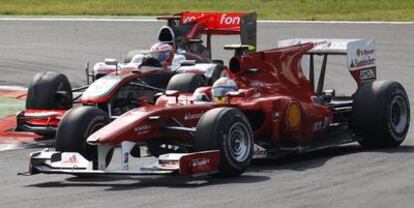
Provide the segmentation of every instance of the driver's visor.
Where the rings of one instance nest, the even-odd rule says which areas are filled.
[[[216,88],[212,88],[212,96],[215,97],[220,97],[225,96],[227,92],[228,92],[234,91],[234,88],[230,87],[218,87]]]

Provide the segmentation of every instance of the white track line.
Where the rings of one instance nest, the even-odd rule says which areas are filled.
[[[151,22],[165,22],[162,20],[157,20],[153,17],[144,18],[140,17],[134,18],[127,18],[121,17],[117,18],[109,17],[68,17],[70,18],[62,17],[3,17],[0,16],[0,21],[58,21],[81,22]],[[414,24],[412,21],[408,22],[404,22],[392,21],[389,22],[385,21],[315,21],[293,20],[258,20],[257,23],[285,23],[308,24],[392,24],[401,25]]]
[[[0,152],[2,151],[6,151],[11,150],[23,148],[21,146],[13,144],[0,144]]]
[[[25,87],[20,86],[6,85],[0,85],[0,90],[13,90],[24,91],[28,89]]]

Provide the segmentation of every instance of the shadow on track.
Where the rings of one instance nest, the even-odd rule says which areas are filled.
[[[414,146],[403,146],[391,148],[378,149],[374,149],[364,148],[357,144],[349,144],[351,145],[340,146],[317,151],[303,154],[297,154],[287,155],[278,159],[270,159],[258,160],[254,161],[253,166],[249,170],[249,172],[267,172],[271,171],[284,170],[305,171],[309,169],[317,168],[322,166],[329,160],[339,156],[347,155],[351,154],[367,152],[378,153],[387,153],[391,154],[398,153],[414,153]]]
[[[358,145],[350,144],[352,145],[341,146],[304,154],[286,156],[282,158],[271,160],[261,160],[255,161],[251,167],[242,176],[234,178],[219,178],[206,176],[197,178],[174,176],[147,176],[143,177],[133,176],[129,177],[117,176],[95,177],[72,177],[68,178],[63,181],[54,181],[28,185],[28,187],[49,188],[74,187],[107,187],[106,191],[123,190],[129,190],[153,187],[186,188],[197,188],[205,186],[227,184],[256,183],[266,181],[270,179],[268,176],[256,175],[265,172],[275,172],[281,170],[305,171],[309,169],[316,168],[323,166],[326,162],[335,157],[362,152],[386,153],[390,154],[399,153],[414,153],[414,146],[403,146],[395,148],[379,149],[365,149]]]
[[[196,188],[211,185],[215,185],[235,183],[254,183],[268,180],[271,178],[264,176],[255,176],[246,174],[239,177],[230,179],[226,178],[222,178],[208,177],[210,176],[196,178],[176,176],[138,177],[90,177],[86,178],[78,177],[74,177],[68,178],[64,181],[55,181],[29,185],[28,187],[49,188],[76,187],[108,187],[107,191],[120,190],[130,190],[151,187],[185,188]]]

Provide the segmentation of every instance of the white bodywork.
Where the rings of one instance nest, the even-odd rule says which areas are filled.
[[[96,77],[99,75],[105,75],[114,71],[115,71],[116,67],[115,65],[109,65],[104,62],[99,62],[95,64],[92,70],[92,76]],[[146,51],[142,51],[142,53],[138,54],[133,57],[129,63],[120,63],[116,66],[118,66],[118,70],[121,71],[125,69],[132,68],[138,68],[142,62],[143,58],[144,58],[146,53],[149,53]]]
[[[198,72],[202,74],[206,77],[208,78],[212,78],[214,70],[216,69],[217,65],[216,63],[198,63],[200,64],[196,64],[189,66],[182,66],[176,69],[177,72],[179,73],[194,72]]]
[[[82,100],[88,100],[106,96],[117,86],[118,86],[121,81],[126,77],[124,76],[117,75],[113,74],[110,74],[110,75],[102,77],[91,84],[85,91],[82,95]]]
[[[178,73],[195,72],[203,74],[207,79],[211,79],[213,75],[214,70],[218,65],[215,63],[197,63],[193,65],[187,66],[181,66],[181,63],[186,60],[185,55],[184,56],[185,51],[180,50],[180,52],[175,54],[172,63],[169,67],[170,71],[175,71]],[[139,68],[144,58],[148,53],[147,51],[142,51],[142,54],[138,54],[133,57],[129,63],[121,63],[117,64],[119,72],[120,71],[127,69],[141,70]],[[97,62],[94,66],[92,71],[90,75],[95,76],[93,77],[102,76],[108,74],[115,71],[115,65],[109,65],[104,62]],[[144,67],[141,71],[142,73],[148,72],[150,71],[142,71],[149,68]]]

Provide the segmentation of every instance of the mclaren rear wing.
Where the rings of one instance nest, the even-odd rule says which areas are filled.
[[[240,35],[240,41],[242,45],[250,45],[255,50],[257,42],[256,34],[257,30],[257,16],[255,12],[251,13],[221,12],[184,12],[173,15],[157,17],[158,20],[167,20],[167,26],[161,27],[158,40],[166,42],[170,42],[179,47],[183,47],[183,42],[197,43],[201,43],[200,34],[206,34],[207,36],[206,45],[208,53],[208,57],[211,58],[211,35]]]
[[[201,32],[204,33],[214,35],[229,35],[240,34],[242,44],[247,44],[256,46],[257,16],[255,12],[251,13],[232,13],[210,12],[184,12],[179,14],[180,23],[181,25],[185,24],[198,23],[202,24]]]
[[[314,55],[324,55],[318,86],[316,92],[321,93],[323,89],[323,85],[328,55],[346,55],[347,61],[347,67],[353,77],[359,85],[367,81],[371,81],[376,79],[375,46],[375,40],[371,39],[297,39],[289,39],[278,41],[278,47],[286,47],[310,42],[314,43],[314,47],[305,53],[310,55],[309,64],[309,78],[312,85],[314,88]]]

